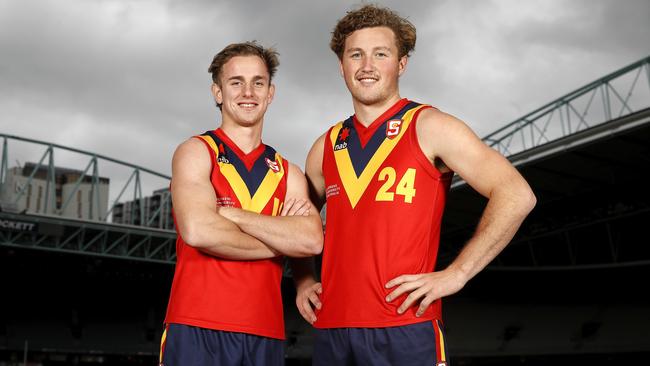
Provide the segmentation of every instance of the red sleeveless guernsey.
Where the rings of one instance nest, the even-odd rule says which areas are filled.
[[[176,323],[211,329],[244,333],[280,339],[284,339],[283,311],[281,293],[282,257],[252,261],[239,261],[223,259],[205,254],[190,246],[178,235],[176,245],[177,259],[165,323]],[[236,207],[267,215],[278,215],[285,198],[287,181],[288,163],[272,148],[263,144],[246,155],[218,128],[195,137],[206,143],[212,162],[211,182],[217,197],[216,205]]]
[[[419,301],[400,316],[397,311],[407,294],[387,303],[384,298],[394,289],[385,289],[385,283],[399,275],[432,272],[435,267],[439,241],[441,219],[452,174],[441,174],[422,152],[417,139],[415,124],[420,111],[431,107],[402,99],[366,128],[353,116],[331,128],[326,136],[322,168],[326,187],[326,229],[322,268],[322,308],[317,313],[315,328],[363,327],[384,327],[404,325],[441,318],[441,302],[437,301],[420,317],[415,316]]]

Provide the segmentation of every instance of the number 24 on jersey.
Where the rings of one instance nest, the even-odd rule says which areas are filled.
[[[411,203],[416,193],[416,189],[414,187],[415,183],[416,169],[412,168],[408,168],[395,187],[395,188],[393,193],[393,187],[397,177],[397,173],[393,167],[384,167],[378,175],[378,181],[385,181],[378,191],[375,197],[376,201],[395,201],[395,195],[402,195],[405,203]]]

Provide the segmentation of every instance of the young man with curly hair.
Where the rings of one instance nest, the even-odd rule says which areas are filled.
[[[326,230],[321,277],[322,283],[317,283],[304,260],[294,263],[298,307],[303,317],[315,326],[314,365],[447,365],[441,310],[441,298],[458,292],[506,246],[535,204],[536,199],[527,182],[505,158],[484,144],[462,121],[433,107],[402,98],[399,91],[399,78],[405,71],[416,40],[416,27],[390,9],[367,5],[349,13],[338,22],[333,33],[330,45],[340,61],[340,71],[352,97],[354,115],[333,126],[315,142],[307,158],[306,170],[313,200],[318,208],[327,203]],[[441,219],[452,176],[454,172],[489,200],[477,229],[455,260],[446,268],[436,267]]]

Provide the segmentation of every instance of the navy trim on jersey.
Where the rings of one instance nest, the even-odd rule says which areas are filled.
[[[396,119],[401,119],[407,111],[420,105],[419,103],[414,102],[410,102],[397,113],[387,118],[377,128],[368,142],[365,147],[362,147],[359,135],[353,122],[353,116],[344,121],[343,128],[348,128],[349,135],[346,141],[350,158],[357,177],[361,175],[370,160],[386,137],[386,125],[388,121]]]
[[[264,179],[269,169],[269,167],[265,161],[265,157],[272,161],[276,160],[275,156],[277,152],[272,147],[265,145],[265,150],[255,162],[249,172],[244,163],[233,150],[214,133],[214,131],[207,131],[202,135],[208,135],[214,140],[217,146],[224,146],[224,153],[219,153],[219,155],[225,157],[234,167],[246,185],[251,196],[253,196]]]

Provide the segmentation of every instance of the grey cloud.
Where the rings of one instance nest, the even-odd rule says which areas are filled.
[[[207,67],[213,55],[230,42],[254,39],[277,48],[281,54],[276,97],[266,116],[264,140],[300,166],[314,139],[338,120],[352,113],[351,99],[340,76],[335,55],[327,48],[333,25],[354,3],[289,1],[253,2],[176,1],[154,2],[128,1],[34,1],[6,0],[0,3],[0,130],[86,149],[169,173],[171,155],[176,145],[189,136],[216,127],[220,116],[210,97]],[[407,16],[418,28],[418,45],[401,82],[402,96],[437,106],[467,121],[482,136],[548,101],[650,53],[648,16],[650,3],[646,1],[599,1],[423,1],[405,2],[391,1],[381,2]]]

